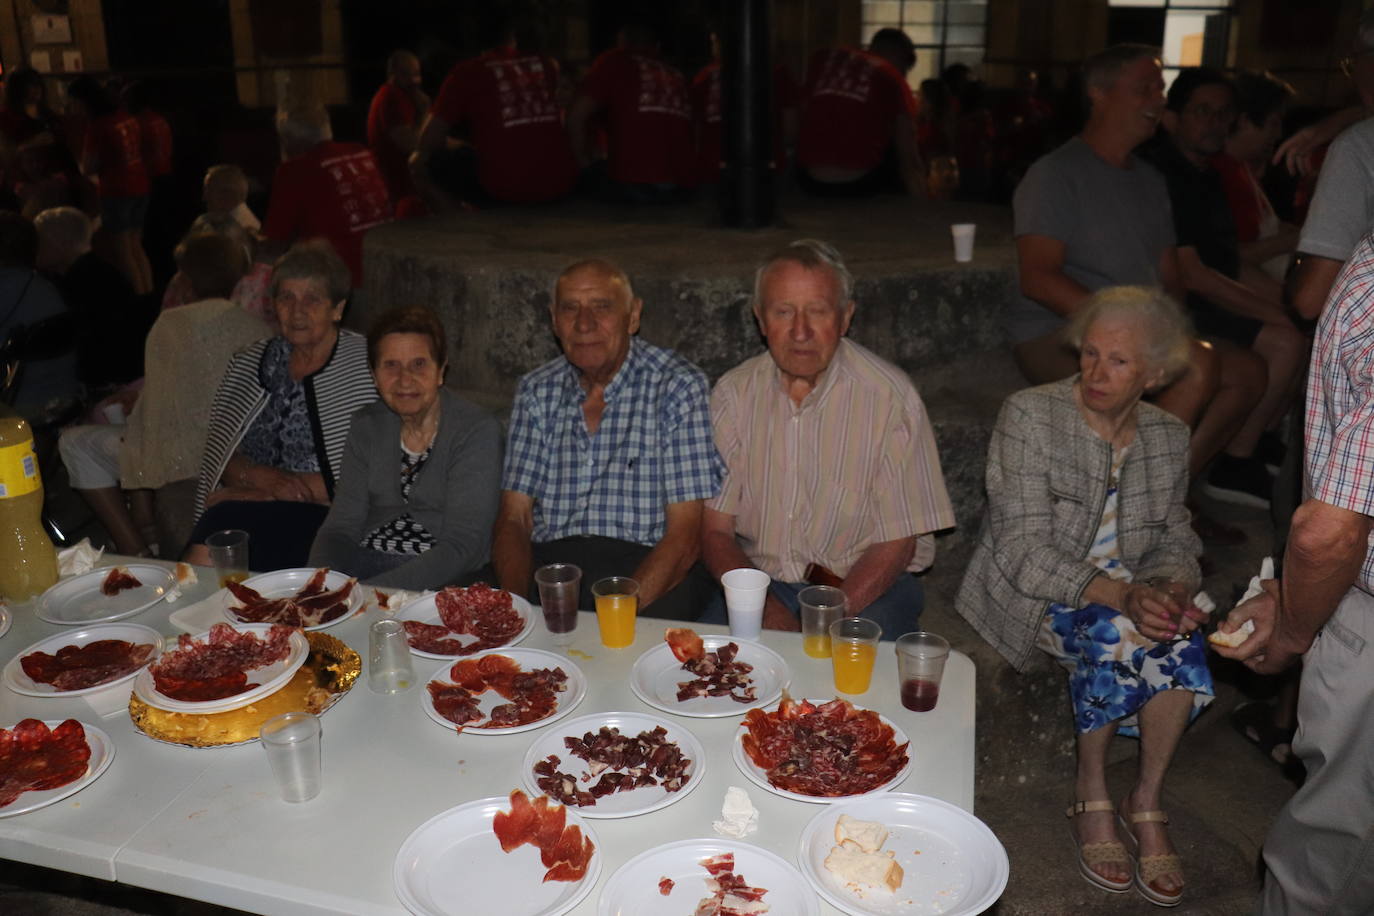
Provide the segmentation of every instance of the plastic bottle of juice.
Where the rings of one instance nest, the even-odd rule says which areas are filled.
[[[41,522],[44,493],[31,431],[26,421],[7,406],[0,404],[0,596],[12,602],[21,602],[40,594],[57,581],[56,551]]]

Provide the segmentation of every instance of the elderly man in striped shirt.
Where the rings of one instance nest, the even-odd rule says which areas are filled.
[[[583,569],[580,607],[591,607],[590,585],[601,577],[630,575],[639,582],[639,607],[655,617],[696,620],[715,586],[697,562],[703,501],[718,493],[723,467],[712,441],[708,382],[702,371],[675,353],[637,338],[642,305],[623,270],[604,260],[586,260],[566,268],[555,285],[550,317],[564,354],[521,378],[515,396],[491,558],[499,586],[522,596],[530,594],[532,568],[546,563],[569,562]]]
[[[763,615],[765,627],[799,630],[799,592],[809,584],[837,584],[845,593],[851,614],[876,619],[888,640],[915,628],[924,601],[920,583],[909,573],[928,568],[934,557],[933,532],[955,525],[931,427],[922,401],[906,373],[844,337],[853,316],[852,278],[836,250],[824,241],[800,240],[767,257],[756,273],[753,308],[769,349],[725,374],[713,390],[711,409],[716,445],[728,468],[724,486],[703,512],[702,560],[715,577],[745,565],[765,570],[773,580]],[[706,619],[724,620],[724,608],[718,601]]]

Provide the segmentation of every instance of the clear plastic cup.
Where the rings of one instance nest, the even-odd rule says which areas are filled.
[[[279,715],[268,720],[260,728],[260,738],[283,799],[291,803],[305,802],[317,796],[322,788],[321,759],[321,727],[319,719],[308,712],[296,711]]]
[[[833,671],[836,690],[842,693],[853,695],[867,692],[870,686],[878,645],[881,635],[881,626],[875,621],[858,617],[846,617],[831,623],[830,635]]]
[[[412,655],[403,623],[392,618],[385,618],[371,624],[369,638],[368,685],[373,692],[390,694],[408,691],[415,684]]]
[[[573,641],[578,619],[578,603],[582,570],[573,564],[556,563],[540,567],[534,574],[545,624],[553,644],[557,646],[566,646]]]
[[[721,578],[726,603],[731,636],[746,639],[757,640],[761,635],[763,611],[771,579],[767,573],[757,569],[743,567],[727,571]]]
[[[937,703],[943,671],[950,649],[949,642],[937,635],[923,630],[903,635],[896,640],[895,649],[897,656],[900,694],[903,705],[909,710],[922,712],[934,709]]]
[[[624,648],[634,643],[638,601],[639,582],[629,577],[609,577],[598,581],[592,586],[601,641],[606,648]]]
[[[218,574],[220,588],[224,587],[230,582],[242,582],[249,576],[250,542],[249,532],[238,529],[229,529],[212,533],[206,537],[205,541],[212,563]]]
[[[847,614],[847,600],[842,590],[832,586],[811,586],[801,590],[798,596],[803,637],[803,648],[806,655],[817,658],[831,658],[830,625]]]

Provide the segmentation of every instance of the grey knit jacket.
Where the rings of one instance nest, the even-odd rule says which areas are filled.
[[[1111,446],[1088,427],[1074,400],[1074,378],[1014,393],[1003,405],[990,443],[986,467],[987,509],[972,558],[955,601],[958,612],[1018,670],[1024,670],[1030,659],[1040,622],[1050,602],[1080,607],[1083,591],[1100,570],[1086,559],[1102,518],[1110,472]],[[1138,581],[1159,576],[1196,587],[1200,546],[1185,505],[1189,432],[1184,424],[1165,412],[1143,401],[1138,407],[1137,430],[1122,469],[1118,497],[1118,541],[1122,562]]]

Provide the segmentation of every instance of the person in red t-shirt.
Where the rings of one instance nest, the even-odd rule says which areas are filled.
[[[709,36],[713,59],[695,75],[690,91],[697,157],[698,181],[702,183],[718,182],[723,156],[723,108],[721,96],[720,37],[713,31]],[[781,174],[786,169],[788,144],[795,138],[798,88],[791,74],[783,64],[773,66],[772,118],[773,122],[773,167],[775,174]]]
[[[396,50],[389,56],[387,64],[388,79],[372,98],[367,121],[367,142],[375,157],[393,201],[398,202],[415,193],[407,161],[416,146],[422,115],[429,106],[429,100],[422,87],[422,72],[419,57],[407,50]]]
[[[298,240],[320,237],[327,239],[350,269],[354,290],[362,286],[362,250],[364,234],[371,228],[392,221],[392,206],[374,154],[362,144],[334,142],[327,112],[322,109],[279,114],[277,127],[284,161],[278,166],[273,181],[263,233],[274,246],[282,248]]]
[[[433,154],[445,145],[450,130],[465,127],[471,144],[456,151],[448,158],[446,184],[467,203],[486,207],[498,203],[531,204],[548,202],[564,197],[575,184],[577,172],[556,99],[558,67],[550,57],[519,51],[514,28],[503,28],[496,46],[478,57],[458,63],[448,75],[423,127],[414,162],[417,184],[443,208],[454,208],[430,173]]]
[[[818,51],[812,58],[804,91],[798,144],[799,180],[805,189],[815,194],[847,196],[902,189],[916,197],[926,195],[925,169],[918,148],[915,129],[917,106],[905,76],[916,64],[914,42],[900,29],[886,28],[876,32],[867,51],[844,48]]]
[[[681,72],[660,58],[656,34],[647,25],[633,24],[620,29],[617,47],[601,54],[592,64],[569,111],[567,128],[578,164],[586,169],[595,163],[594,120],[600,115],[608,136],[607,174],[613,195],[642,203],[666,200],[694,184],[694,164],[691,118],[686,81]]]
[[[82,147],[81,166],[82,173],[98,182],[102,228],[112,235],[117,263],[137,295],[148,294],[153,288],[152,269],[142,243],[143,227],[147,212],[150,186],[142,151],[142,133],[137,119],[119,106],[109,91],[92,77],[83,74],[68,86],[68,99],[75,113],[87,121]]]

